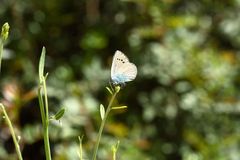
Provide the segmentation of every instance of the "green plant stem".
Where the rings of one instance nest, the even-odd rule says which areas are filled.
[[[79,156],[80,160],[83,160],[83,152],[82,149],[83,151],[82,146],[82,142],[83,136],[79,136],[78,139],[79,137]]]
[[[119,145],[120,141],[118,140],[117,144],[112,147],[113,156],[113,160],[116,160],[116,155]]]
[[[47,151],[46,155],[46,159],[49,160],[51,160],[51,153],[50,149],[49,134],[49,129],[48,131],[49,122],[48,107],[48,103],[47,90],[45,78],[44,76],[43,85],[44,93],[45,109],[45,114],[46,112],[45,118],[46,124],[44,129],[45,141],[45,147]]]
[[[44,76],[43,85],[44,95],[45,109],[46,116],[45,116],[47,127],[49,125],[49,121],[48,110],[48,103],[47,90],[45,77]]]
[[[113,152],[113,160],[116,160],[116,152]]]
[[[92,160],[96,160],[98,149],[102,134],[105,124],[107,118],[109,113],[110,113],[112,104],[118,92],[116,91],[115,91],[107,107],[107,109],[105,113],[105,115],[101,123],[97,138],[96,144],[95,144],[93,156]]]
[[[2,60],[3,50],[3,46],[4,44],[2,39],[0,39],[0,73],[1,71],[1,66]]]
[[[4,106],[2,105],[4,104],[0,104],[1,107],[3,111],[3,113],[7,123],[10,130],[10,132],[12,136],[15,147],[17,154],[19,160],[23,160],[20,149],[20,147],[17,140],[13,127],[11,122],[8,116]]]
[[[51,160],[51,154],[50,147],[49,138],[48,125],[46,125],[44,129],[44,140],[45,150],[46,156],[46,160]]]
[[[40,87],[38,91],[38,96],[40,108],[41,115],[43,127],[44,144],[46,159],[47,160],[51,160],[51,154],[49,138],[49,132],[48,128],[49,124],[48,107],[47,91],[45,79],[44,77],[41,84],[40,82]],[[44,95],[44,100],[43,100],[41,92],[41,89],[43,89]]]
[[[40,108],[42,123],[44,127],[45,125],[45,111],[43,101],[41,92],[41,88],[39,86],[38,93],[38,97]]]

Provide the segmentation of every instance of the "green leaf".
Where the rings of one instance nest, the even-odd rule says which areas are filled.
[[[53,117],[53,119],[57,120],[62,119],[60,118],[64,115],[65,111],[65,108],[63,108],[57,112]]]
[[[101,103],[100,106],[100,114],[102,121],[105,115],[105,109],[103,105]]]
[[[126,106],[119,106],[117,107],[113,107],[111,108],[116,110],[119,109],[126,109],[128,107]]]
[[[45,56],[46,50],[44,46],[42,49],[40,60],[39,63],[39,78],[40,82],[42,82],[44,77],[44,70],[45,60]]]
[[[106,88],[111,95],[113,94],[113,93],[109,87],[106,87]]]
[[[47,72],[44,77],[45,79],[46,80],[48,76],[48,72]]]

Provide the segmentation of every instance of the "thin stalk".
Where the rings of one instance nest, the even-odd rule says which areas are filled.
[[[0,39],[0,73],[1,71],[1,65],[2,61],[3,49],[3,41],[4,40]]]
[[[48,127],[45,126],[47,125],[46,122],[46,118],[45,120],[46,115],[45,114],[45,110],[42,96],[41,92],[41,88],[39,88],[38,91],[38,96],[40,108],[41,115],[43,127],[44,133],[43,131],[44,141],[44,146],[46,157],[47,160],[50,160],[51,159],[51,155],[49,155],[50,150],[48,136],[48,132],[46,132],[46,127],[47,129],[48,131]]]
[[[113,160],[116,160],[116,152],[113,152]]]
[[[45,116],[47,127],[49,123],[48,108],[48,100],[47,93],[46,80],[44,76],[43,85],[44,95],[45,109],[46,116]]]
[[[39,86],[38,93],[38,97],[40,108],[42,123],[44,127],[45,125],[45,111],[42,97],[41,93],[41,89]]]
[[[119,145],[120,142],[119,139],[116,145],[112,147],[113,156],[113,160],[116,160],[116,155]]]
[[[48,107],[48,103],[47,90],[45,78],[44,76],[43,85],[44,93],[45,109],[46,116],[45,117],[46,122],[45,122],[46,124],[44,129],[45,141],[46,142],[45,145],[46,151],[47,149],[46,158],[47,160],[51,160],[51,152],[50,148],[49,135],[49,129],[48,131],[49,122]]]
[[[46,157],[46,160],[51,160],[50,141],[49,143],[49,132],[48,128],[49,124],[48,107],[47,89],[46,85],[45,76],[42,81],[41,83],[40,81],[40,87],[42,88],[39,88],[38,94],[40,109],[41,115],[43,126],[44,145]],[[41,93],[41,89],[43,89],[44,96],[44,100]]]
[[[80,160],[83,160],[83,153],[82,142],[83,136],[79,137],[81,136],[77,137],[79,138],[79,156]]]
[[[19,160],[23,160],[20,149],[20,147],[17,140],[13,127],[11,122],[8,116],[4,106],[1,104],[0,105],[3,111],[4,116],[6,120],[8,126],[10,130],[10,132],[12,136],[15,147],[17,154]]]
[[[48,125],[46,125],[44,129],[44,140],[45,150],[46,156],[46,160],[51,160],[51,154],[50,147],[49,138]]]
[[[39,63],[39,85],[38,96],[40,109],[42,121],[43,129],[44,146],[45,152],[46,160],[51,160],[51,154],[49,138],[49,129],[48,131],[49,123],[48,106],[47,88],[46,85],[46,76],[43,75],[44,73],[45,51],[46,53],[45,47],[43,47]]]
[[[93,156],[92,160],[96,160],[98,149],[102,134],[105,124],[107,118],[109,113],[110,113],[112,104],[118,92],[116,91],[114,91],[114,93],[107,107],[107,109],[105,113],[105,115],[101,123],[97,138],[96,144],[95,144]]]

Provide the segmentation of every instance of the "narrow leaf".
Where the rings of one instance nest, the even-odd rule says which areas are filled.
[[[48,76],[48,72],[47,72],[44,77],[45,79],[46,80]]]
[[[17,138],[18,144],[20,142],[21,138],[22,137],[18,135]]]
[[[44,72],[45,58],[45,56],[46,50],[44,46],[42,49],[40,60],[39,63],[39,77],[40,83],[43,79],[44,75],[43,76]]]
[[[109,87],[106,87],[106,88],[111,95],[113,94],[113,93]]]
[[[105,109],[103,105],[101,103],[100,106],[100,114],[102,121],[105,115]]]
[[[60,118],[64,115],[65,111],[65,108],[63,108],[57,112],[54,116],[53,118],[56,120],[62,119]]]
[[[117,107],[113,107],[111,108],[116,110],[119,109],[126,109],[128,107],[126,106],[119,106]]]

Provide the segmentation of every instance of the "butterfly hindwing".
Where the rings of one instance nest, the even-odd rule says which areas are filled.
[[[122,74],[128,79],[125,81],[131,81],[135,79],[137,74],[137,66],[136,68],[135,64],[131,63],[128,63],[128,64],[124,66],[121,68],[122,72]]]
[[[118,51],[116,51],[114,56],[113,59],[111,71],[111,78],[114,84],[121,84],[130,81],[134,80],[137,74],[137,66],[136,68],[135,64],[129,62],[128,58],[122,52]]]
[[[120,51],[117,50],[114,55],[111,69],[111,76],[112,76],[117,72],[116,70],[120,68],[123,64],[124,63],[129,62],[128,58]]]

